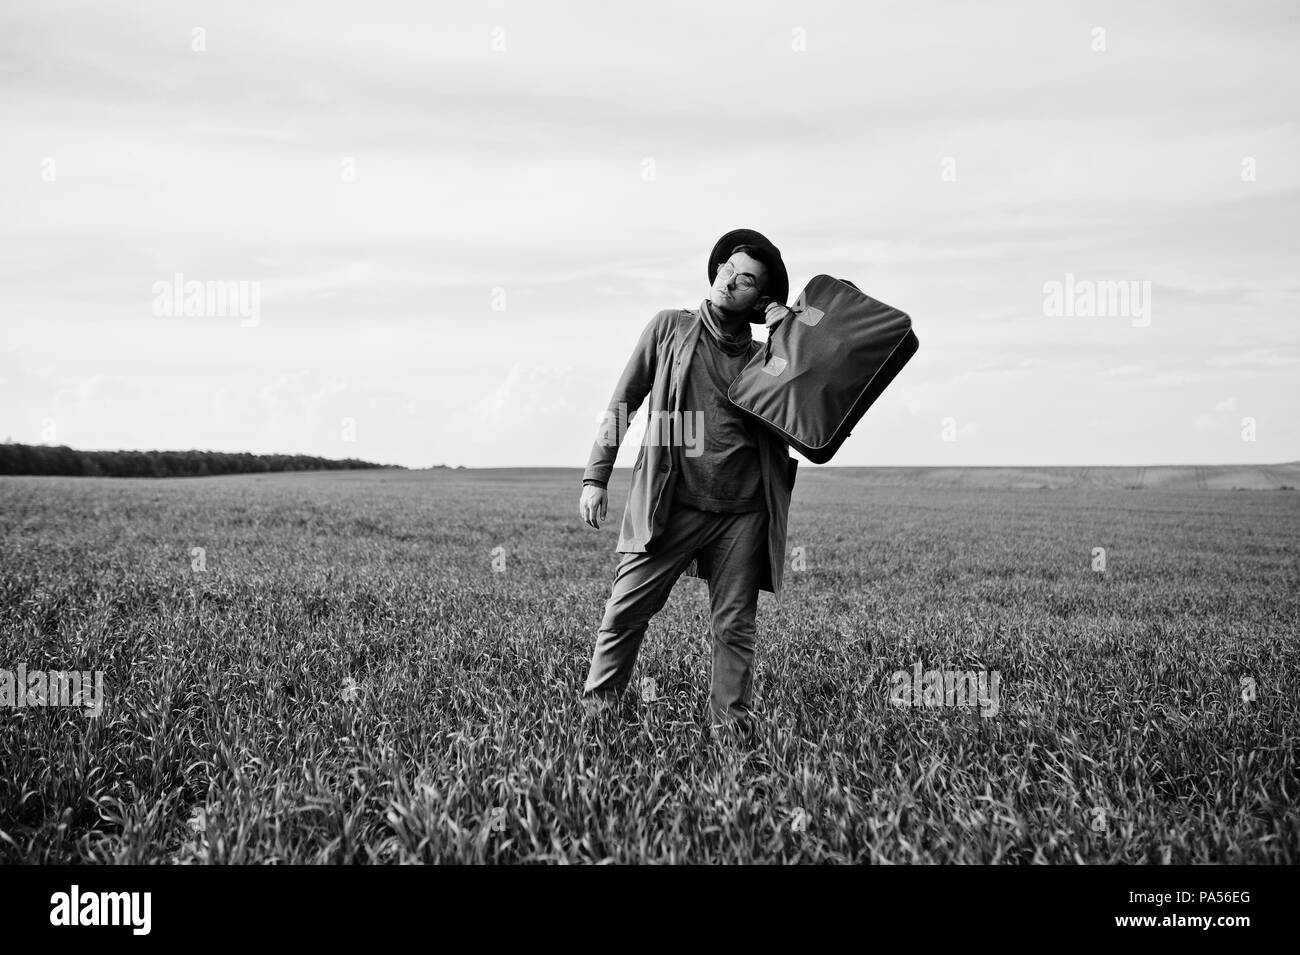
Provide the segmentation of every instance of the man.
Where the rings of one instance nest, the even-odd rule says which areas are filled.
[[[725,396],[729,384],[763,346],[751,337],[749,325],[766,321],[770,328],[787,316],[788,277],[778,249],[760,233],[742,229],[727,233],[716,244],[707,264],[712,290],[697,310],[661,310],[645,328],[616,387],[584,474],[579,514],[594,529],[607,517],[607,484],[623,434],[620,426],[611,435],[610,421],[626,422],[648,396],[646,436],[636,459],[617,549],[623,556],[616,570],[583,692],[588,709],[608,708],[626,689],[650,619],[661,609],[682,572],[708,580],[713,646],[710,700],[711,726],[750,730],[756,606],[760,589],[780,595],[783,576],[787,519],[797,464],[781,440],[760,427],[750,426]],[[692,422],[699,424],[695,442],[689,442]]]

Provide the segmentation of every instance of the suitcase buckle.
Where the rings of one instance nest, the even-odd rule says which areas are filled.
[[[815,307],[809,306],[806,301],[802,292],[791,310],[799,322],[814,328],[824,316],[824,311]]]

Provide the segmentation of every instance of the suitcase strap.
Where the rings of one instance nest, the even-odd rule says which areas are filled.
[[[806,302],[802,292],[794,304],[790,309],[791,315],[781,321],[799,320],[799,316],[806,311],[813,317],[805,324],[816,325],[824,314],[820,309],[810,307]],[[767,366],[771,359],[771,353],[774,328],[769,328],[769,334],[765,345],[763,366]]]

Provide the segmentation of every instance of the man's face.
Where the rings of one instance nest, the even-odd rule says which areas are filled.
[[[715,306],[729,310],[742,312],[750,310],[762,296],[767,277],[765,266],[743,251],[732,254],[727,264],[731,267],[719,267],[709,298]]]

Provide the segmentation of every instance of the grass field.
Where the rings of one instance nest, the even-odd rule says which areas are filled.
[[[940,486],[807,468],[798,477],[788,539],[805,554],[781,601],[761,596],[756,703],[765,718],[763,742],[751,753],[704,737],[709,658],[706,585],[685,577],[650,630],[638,667],[660,698],[632,697],[632,718],[585,718],[577,698],[610,582],[628,476],[614,478],[609,523],[597,532],[577,519],[578,471],[345,472],[164,480],[0,478],[0,669],[104,670],[106,705],[98,718],[54,706],[0,708],[0,862],[828,861],[847,862],[1300,862],[1300,641],[1300,492],[1076,486],[1052,489]],[[891,674],[916,668],[998,673],[998,710],[892,705]]]

